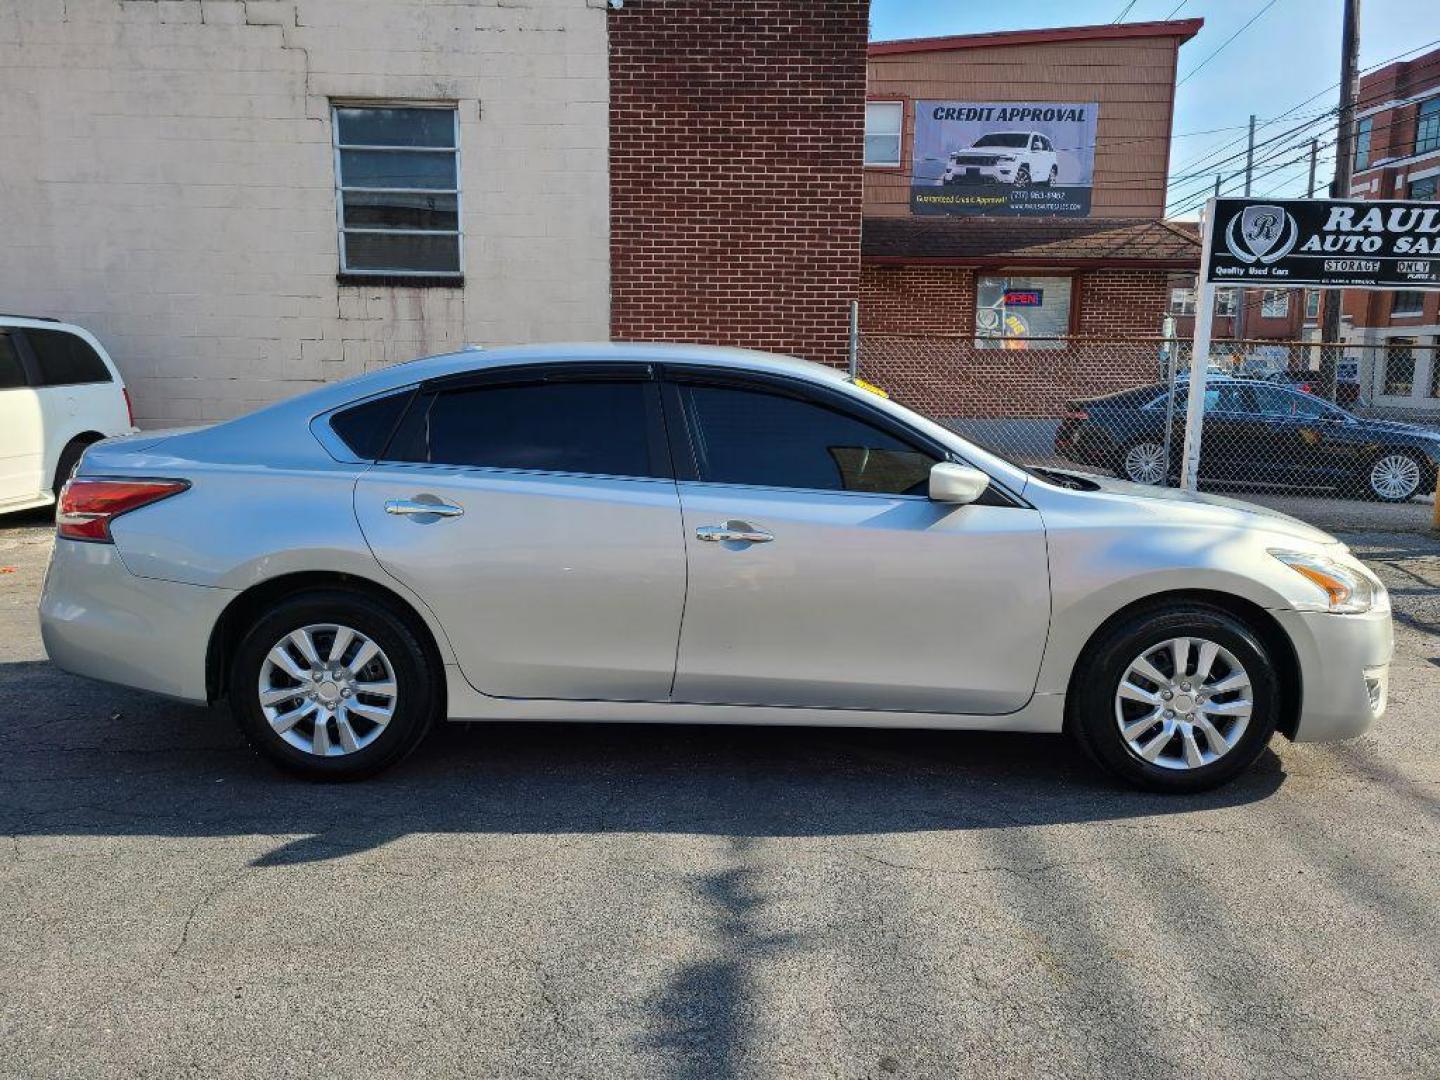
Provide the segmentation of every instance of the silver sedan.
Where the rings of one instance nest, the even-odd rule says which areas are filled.
[[[1379,581],[1334,538],[1295,520],[1236,502],[1008,463],[827,367],[760,353],[700,347],[614,344],[471,350],[380,370],[200,431],[148,433],[92,446],[63,496],[40,616],[48,654],[66,670],[201,703],[225,699],[252,745],[280,766],[314,778],[358,778],[399,761],[439,718],[784,724],[1067,732],[1105,769],[1151,790],[1196,791],[1228,780],[1251,764],[1277,730],[1295,741],[1356,737],[1384,713],[1392,639],[1388,596]]]

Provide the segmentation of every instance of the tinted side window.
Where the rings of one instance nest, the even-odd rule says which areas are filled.
[[[107,382],[111,381],[109,370],[88,343],[77,336],[63,331],[30,329],[24,331],[38,365],[41,386],[47,386]]]
[[[637,381],[574,382],[489,386],[443,391],[416,403],[389,455],[393,459],[471,466],[630,476],[662,476],[668,471],[651,464],[647,398],[655,384]]]
[[[26,386],[26,377],[15,344],[7,332],[0,329],[0,390]]]
[[[335,414],[330,420],[331,427],[340,438],[358,457],[374,461],[383,453],[392,433],[412,396],[411,392],[407,391],[358,405]]]
[[[690,431],[698,478],[705,481],[779,487],[895,494],[925,494],[929,472],[938,459],[869,424],[823,406],[765,392],[711,386],[682,386],[679,393]]]
[[[1222,383],[1218,389],[1218,395],[1213,407],[1225,412],[1240,413],[1254,413],[1258,411],[1253,394],[1253,388],[1233,383]],[[1207,408],[1211,407],[1211,403],[1207,400]]]

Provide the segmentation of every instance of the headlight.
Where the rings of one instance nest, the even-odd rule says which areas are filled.
[[[1317,601],[1316,608],[1336,613],[1362,613],[1370,610],[1376,605],[1377,597],[1383,602],[1389,601],[1383,585],[1358,569],[1317,554],[1271,549],[1270,554],[1315,585],[1324,595],[1324,603]]]
[[[1002,155],[997,158],[997,162],[1000,164],[1012,164],[1018,159],[1013,155]]]

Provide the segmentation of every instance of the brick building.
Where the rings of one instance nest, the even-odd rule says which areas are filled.
[[[0,4],[0,236],[0,311],[54,316],[86,325],[109,347],[130,384],[142,426],[212,421],[381,364],[476,343],[615,338],[678,338],[773,348],[839,364],[844,358],[849,302],[858,287],[867,2],[862,0],[516,0],[3,0]]]
[[[906,352],[894,346],[868,359],[887,385],[904,384],[918,405],[940,415],[990,415],[1054,410],[1052,398],[1079,384],[1117,387],[1155,377],[1155,350],[1129,349],[1124,363],[1077,348],[1072,339],[1152,338],[1159,335],[1170,298],[1170,276],[1198,265],[1199,245],[1194,232],[1163,221],[1178,51],[1203,25],[1199,19],[983,34],[875,43],[870,45],[861,284],[861,326],[870,345],[886,335],[948,335],[956,348],[1001,349],[984,360],[984,379],[964,379],[962,368],[922,389],[919,355],[942,348],[933,341]],[[997,175],[1015,188],[1038,187],[1034,204],[1002,203],[983,180],[1008,167],[1018,171]],[[1000,117],[988,127],[956,125],[958,142],[939,143],[934,129],[954,119]],[[1052,115],[1090,125],[1042,126]],[[934,213],[936,203],[962,207],[958,212]]]
[[[1440,48],[1411,60],[1391,64],[1361,78],[1358,100],[1354,166],[1351,179],[1352,198],[1436,200],[1440,182]],[[1358,360],[1362,396],[1381,407],[1431,411],[1440,410],[1440,291],[1349,291],[1345,294],[1343,310],[1347,323],[1346,342],[1374,347],[1353,351]]]

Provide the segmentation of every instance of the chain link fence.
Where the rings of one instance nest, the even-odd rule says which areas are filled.
[[[954,336],[867,333],[859,343],[860,375],[912,408],[946,424],[972,441],[1025,464],[1105,473],[1148,484],[1179,485],[1186,428],[1191,357],[1189,340],[1155,338],[1058,338],[994,339]],[[1238,494],[1263,491],[1401,504],[1434,492],[1440,453],[1440,364],[1434,345],[1393,338],[1382,344],[1329,346],[1303,341],[1214,341],[1208,361],[1200,468],[1200,489]]]

